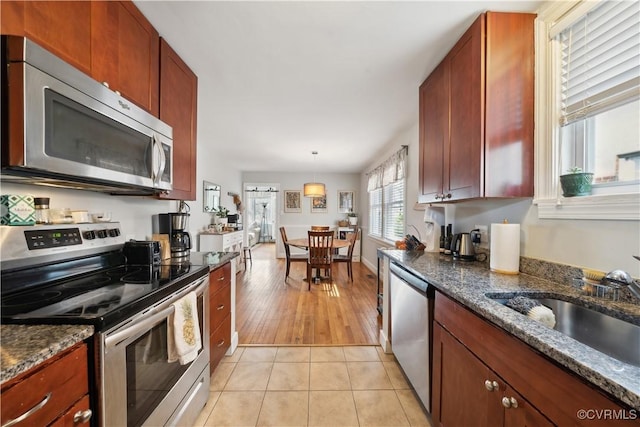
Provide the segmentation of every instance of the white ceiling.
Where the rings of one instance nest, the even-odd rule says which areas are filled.
[[[267,171],[302,172],[317,168],[327,172],[360,172],[375,160],[393,138],[416,123],[418,110],[418,87],[481,11],[535,11],[541,1],[265,1],[135,1],[136,5],[160,33],[198,76],[199,91],[198,142],[213,145],[219,158],[243,171]],[[313,149],[319,153],[314,160]]]

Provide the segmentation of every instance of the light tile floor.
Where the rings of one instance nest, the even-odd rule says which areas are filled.
[[[299,347],[273,346],[269,347],[238,347],[233,356],[225,357],[211,377],[210,396],[194,427],[213,426],[431,426],[430,419],[421,406],[393,356],[383,353],[381,347],[371,346],[320,347]]]

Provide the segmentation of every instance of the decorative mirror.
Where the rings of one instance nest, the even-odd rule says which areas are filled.
[[[203,211],[211,213],[220,206],[221,188],[219,185],[205,181],[204,180],[203,187]]]

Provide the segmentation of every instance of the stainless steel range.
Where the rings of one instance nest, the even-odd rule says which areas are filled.
[[[102,223],[23,227],[0,227],[1,260],[1,303],[2,323],[39,324],[92,324],[96,332],[91,343],[92,408],[98,415],[93,424],[105,426],[176,425],[191,425],[206,402],[209,390],[209,343],[208,268],[182,263],[132,265],[121,251],[125,242],[118,223]],[[190,363],[168,362],[167,329],[174,310],[173,303],[192,292],[196,294],[199,328],[202,348]]]

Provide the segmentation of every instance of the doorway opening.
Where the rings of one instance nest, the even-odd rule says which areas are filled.
[[[279,184],[260,183],[256,184],[245,184],[245,198],[246,202],[245,215],[248,233],[249,247],[259,243],[275,243],[276,239],[277,221],[277,195],[279,191]]]

